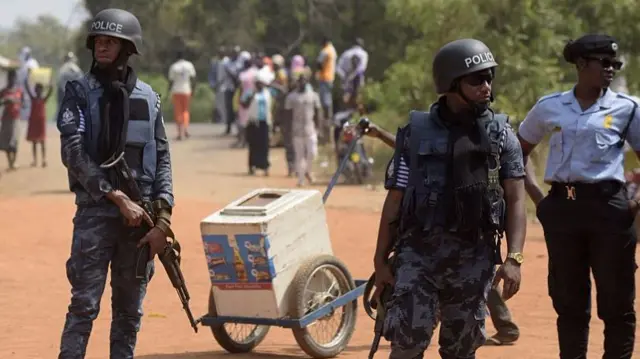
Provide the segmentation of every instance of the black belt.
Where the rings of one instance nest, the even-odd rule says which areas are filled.
[[[623,184],[617,181],[610,180],[608,181],[603,181],[594,183],[574,182],[570,183],[552,182],[549,194],[551,196],[564,198],[568,200],[587,199],[602,198],[611,197],[617,193],[623,188]]]

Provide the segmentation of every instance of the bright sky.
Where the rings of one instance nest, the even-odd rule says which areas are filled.
[[[34,19],[43,14],[50,14],[58,18],[64,25],[68,24],[72,27],[78,26],[86,19],[87,15],[84,9],[82,0],[0,0],[0,28],[11,28],[16,19],[21,17],[29,19]]]

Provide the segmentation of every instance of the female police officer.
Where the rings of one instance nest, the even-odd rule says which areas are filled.
[[[596,283],[598,315],[605,323],[604,358],[630,358],[633,352],[636,320],[634,307],[635,289],[635,257],[636,239],[631,227],[639,204],[637,200],[626,200],[624,191],[623,150],[625,138],[639,155],[640,147],[640,111],[636,111],[637,103],[628,96],[616,93],[608,88],[616,71],[623,65],[616,57],[618,46],[612,37],[605,35],[586,35],[577,40],[569,42],[564,49],[564,59],[575,65],[578,73],[578,82],[572,90],[542,97],[530,111],[520,126],[518,136],[526,157],[547,133],[551,133],[550,148],[544,180],[552,186],[546,198],[537,187],[537,215],[544,229],[549,257],[548,285],[554,308],[558,316],[557,325],[561,358],[586,358],[591,311],[590,298],[590,268]]]
[[[111,266],[112,310],[110,357],[115,359],[132,358],[142,315],[141,308],[147,285],[153,273],[152,261],[147,267],[147,273],[138,278],[135,269],[136,247],[149,242],[152,257],[166,246],[173,198],[170,155],[158,95],[145,83],[137,79],[135,72],[126,64],[130,55],[139,53],[142,40],[140,23],[131,13],[117,9],[107,9],[98,13],[92,21],[86,44],[94,56],[91,71],[79,80],[68,83],[56,123],[61,134],[62,160],[67,169],[71,189],[76,195],[77,210],[75,217],[70,258],[67,262],[67,275],[72,287],[72,296],[62,336],[59,358],[84,358],[93,322],[97,316],[110,262]],[[139,190],[142,201],[153,202],[158,219],[155,225],[144,209],[129,197],[135,194],[124,185],[124,180],[100,165],[122,153]],[[153,227],[140,241],[132,235],[143,220]]]
[[[426,112],[412,111],[409,125],[397,135],[395,161],[385,188],[389,190],[383,207],[374,262],[377,289],[390,284],[394,286],[384,325],[384,337],[391,342],[391,359],[419,359],[431,340],[437,308],[441,310],[440,355],[444,359],[474,358],[477,348],[483,344],[486,297],[494,277],[495,253],[495,235],[506,229],[509,252],[508,259],[495,276],[504,280],[504,296],[508,299],[519,290],[525,230],[524,189],[524,169],[521,150],[514,133],[506,128],[507,116],[496,114],[489,108],[493,76],[497,63],[486,45],[475,39],[462,39],[447,44],[436,54],[433,64],[433,73],[438,93],[444,95]],[[394,273],[387,262],[388,253],[395,240],[394,226],[400,224]],[[402,171],[402,159],[406,165]]]

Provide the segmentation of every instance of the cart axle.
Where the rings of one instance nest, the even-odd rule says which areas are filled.
[[[212,316],[206,315],[196,320],[204,326],[214,326],[229,323],[258,325],[277,326],[290,329],[297,328],[304,328],[321,318],[328,315],[334,310],[356,300],[363,295],[367,281],[363,280],[355,280],[356,288],[350,291],[299,319],[279,318],[262,318],[250,317],[228,316]]]

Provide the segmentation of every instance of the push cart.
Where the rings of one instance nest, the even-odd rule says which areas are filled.
[[[197,320],[201,325],[210,327],[215,339],[222,348],[231,353],[244,353],[252,351],[263,341],[271,327],[276,326],[291,329],[295,339],[302,350],[313,358],[332,358],[341,353],[349,343],[356,326],[358,298],[371,289],[371,284],[367,287],[367,280],[354,280],[344,263],[332,255],[323,206],[346,164],[347,156],[340,164],[321,199],[317,191],[313,191],[317,196],[298,201],[295,208],[286,212],[283,208],[295,202],[279,204],[277,190],[246,196],[226,210],[232,215],[242,212],[266,216],[267,211],[280,211],[292,217],[293,225],[281,225],[267,234],[260,234],[254,242],[244,242],[244,238],[218,222],[210,243],[205,241],[205,227],[201,226],[213,286],[210,292],[208,313]],[[260,283],[256,269],[247,270],[256,275],[255,288],[269,288],[264,291],[243,292],[239,290],[235,291],[237,283],[228,284],[215,282],[214,278],[227,279],[233,276],[246,279],[246,274],[243,270],[245,264],[241,261],[243,242],[247,248],[259,251],[258,241],[264,247],[262,255],[268,259],[271,277],[265,273],[268,283]],[[282,249],[273,256],[291,258],[285,261],[299,260],[294,273],[286,274],[287,264],[271,263],[272,254],[264,253],[280,245],[269,241],[269,236],[288,236],[290,231],[305,231],[308,239],[300,240],[300,234],[290,234],[298,239],[288,239],[286,251]],[[363,119],[352,129],[356,134],[350,146],[352,150],[361,136],[368,130],[368,120]],[[240,272],[228,274],[219,272],[213,265],[230,265],[231,261]],[[209,253],[223,253],[228,239],[232,242],[229,247],[233,253],[223,257],[212,257]],[[276,223],[285,222],[286,215],[273,215],[269,221]],[[258,307],[267,309],[255,309],[256,315],[229,315],[225,313],[253,313],[249,307]],[[323,239],[317,236],[326,236],[329,249],[321,249]],[[241,219],[234,219],[234,228],[244,228]],[[262,222],[255,230],[265,232],[266,225]],[[221,237],[218,233],[227,234],[222,243],[216,239]],[[255,263],[256,259],[249,254],[246,261]],[[280,285],[277,290],[277,280],[287,283]],[[312,210],[317,211],[312,214],[302,215]],[[277,199],[273,204],[268,204],[271,199]],[[320,217],[321,223],[312,222]],[[267,315],[263,315],[263,311],[272,311]],[[285,195],[294,198],[293,194],[289,193]],[[292,257],[291,252],[300,253]],[[275,207],[265,211],[271,205]]]

